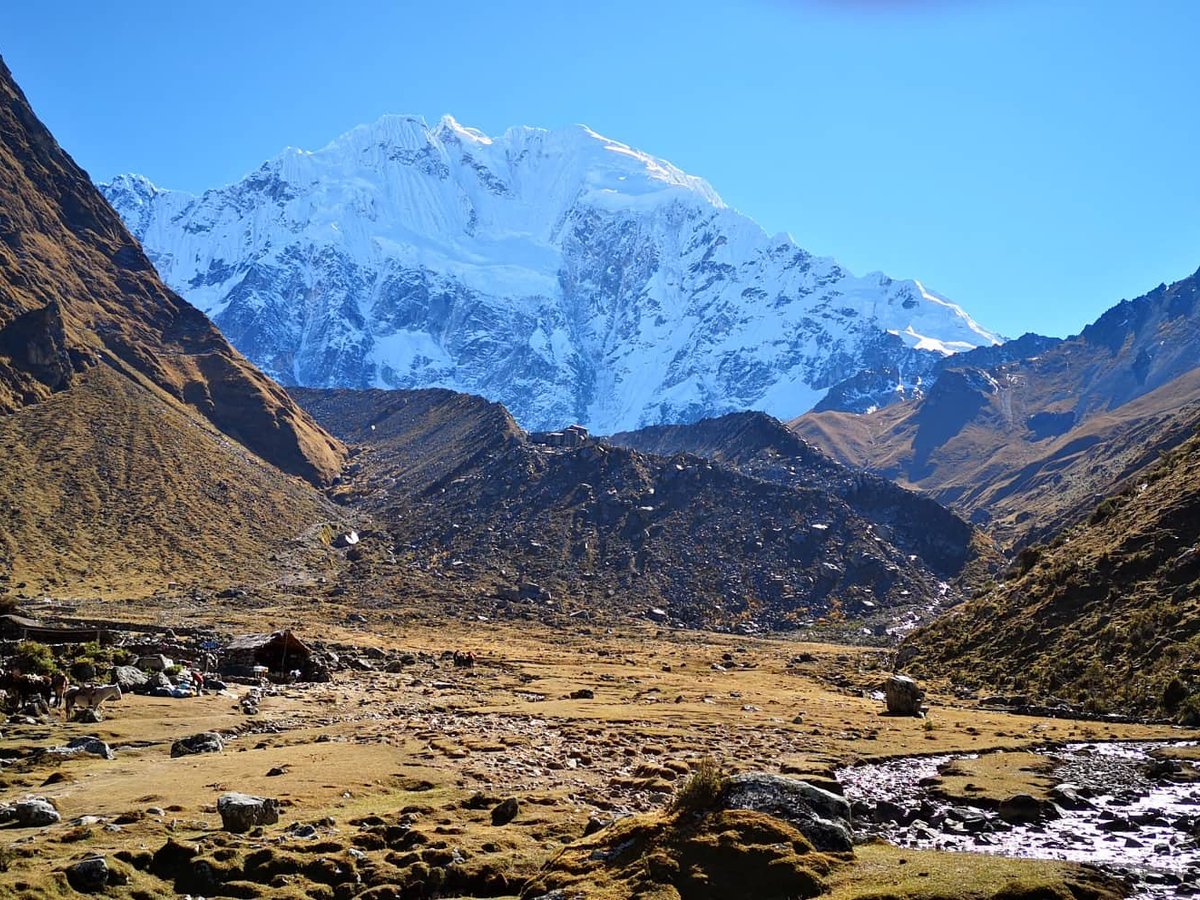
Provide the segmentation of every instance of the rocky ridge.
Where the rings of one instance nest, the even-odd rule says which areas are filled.
[[[1044,539],[1086,517],[1098,502],[1186,437],[1186,421],[1200,402],[1200,379],[1194,362],[1200,355],[1200,277],[1194,275],[1117,305],[1076,336],[1057,343],[1027,336],[995,350],[976,350],[946,361],[936,383],[921,396],[863,416],[829,411],[810,413],[790,423],[795,432],[848,465],[863,467],[923,492],[981,523],[1006,546]]]
[[[583,437],[574,447],[559,444],[560,436],[524,433],[501,405],[448,391],[332,391],[293,388],[293,395],[321,422],[348,443],[362,448],[334,493],[341,502],[372,513],[381,524],[381,532],[359,537],[351,552],[384,569],[411,561],[473,576],[514,609],[569,600],[592,614],[611,608],[642,614],[662,622],[750,629],[792,627],[826,616],[861,618],[879,614],[886,623],[898,609],[927,611],[956,596],[941,564],[953,567],[952,552],[934,564],[897,547],[855,505],[861,498],[839,496],[834,482],[784,485],[691,454],[654,455]],[[971,530],[951,515],[943,540],[961,554],[971,554]]]

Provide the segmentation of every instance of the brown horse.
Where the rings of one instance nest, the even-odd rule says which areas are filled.
[[[69,681],[66,675],[60,672],[56,672],[50,679],[50,685],[51,693],[50,706],[63,707],[64,697],[67,690],[70,686]]]
[[[29,674],[10,669],[0,676],[0,688],[4,689],[15,701],[15,707],[18,709],[35,697],[41,697],[49,702],[51,695],[51,685],[50,680],[47,676]]]

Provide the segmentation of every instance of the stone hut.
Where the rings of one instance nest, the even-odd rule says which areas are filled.
[[[590,439],[588,430],[580,424],[569,426],[561,431],[547,432],[539,432],[529,435],[532,443],[558,448],[573,449],[587,445]]]

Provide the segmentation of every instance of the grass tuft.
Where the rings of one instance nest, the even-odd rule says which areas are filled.
[[[718,762],[710,756],[702,758],[691,775],[677,791],[670,804],[670,810],[675,813],[690,813],[708,811],[715,807],[726,787],[727,779]]]

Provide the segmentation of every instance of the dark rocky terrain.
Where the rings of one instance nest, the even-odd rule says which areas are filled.
[[[593,611],[611,609],[645,613],[660,620],[715,627],[784,628],[829,615],[857,618],[900,607],[926,609],[954,598],[943,582],[947,569],[962,570],[972,551],[970,528],[939,509],[929,521],[944,532],[926,542],[935,563],[917,557],[891,539],[891,527],[876,523],[855,508],[860,498],[845,469],[830,462],[828,482],[814,473],[789,485],[691,454],[656,455],[590,440],[577,447],[550,447],[520,430],[501,405],[449,391],[368,391],[293,389],[293,394],[321,424],[349,444],[363,447],[334,493],[342,503],[373,513],[386,531],[374,551],[395,559],[404,555],[469,572],[511,601],[567,598]],[[904,494],[916,510],[928,502]]]
[[[762,480],[799,489],[815,489],[833,493],[875,526],[877,533],[906,553],[917,555],[930,569],[947,578],[961,576],[969,564],[980,561],[981,551],[989,542],[958,515],[922,494],[902,488],[883,477],[838,463],[775,419],[762,413],[749,412],[732,414],[687,425],[657,426],[615,435],[609,440],[615,444],[662,456],[683,453],[699,456]]]

